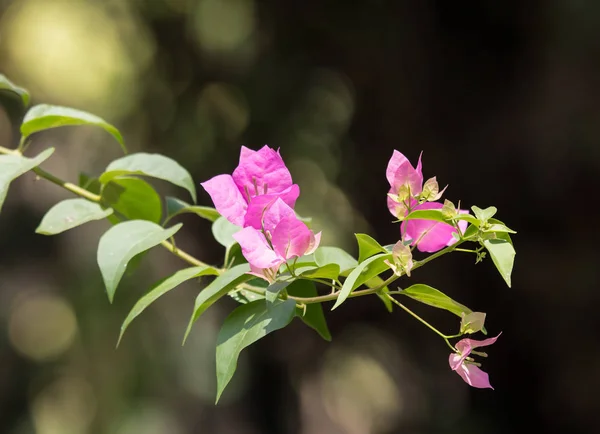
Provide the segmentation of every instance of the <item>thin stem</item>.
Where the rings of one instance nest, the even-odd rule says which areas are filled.
[[[74,184],[64,181],[48,172],[38,167],[31,169],[37,176],[66,189],[67,190],[81,197],[96,203],[101,202],[101,196],[93,193]],[[192,265],[197,266],[207,266],[209,265],[201,261],[184,251],[178,248],[172,243],[168,241],[163,241],[161,245],[175,255]],[[17,155],[21,155],[20,150],[13,150],[0,146],[0,154]],[[216,269],[220,272],[224,270]]]
[[[57,185],[62,187],[71,192],[77,195],[93,202],[99,203],[102,197],[93,193],[76,185],[62,180],[49,173],[38,167],[36,167],[31,170],[39,177],[45,179]]]
[[[388,299],[397,305],[416,319],[429,328],[441,337],[443,338],[447,345],[451,348],[454,353],[457,350],[452,346],[448,340],[449,337],[445,335],[438,330],[433,326],[426,321],[411,310],[398,301],[393,297],[391,295],[387,294]]]

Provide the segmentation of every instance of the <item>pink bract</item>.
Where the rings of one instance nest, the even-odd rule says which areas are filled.
[[[452,225],[446,223],[430,220],[415,219],[403,221],[401,225],[401,232],[406,240],[412,240],[412,245],[417,245],[417,249],[422,252],[435,252],[443,248],[452,245],[458,241],[451,235],[457,231]],[[441,209],[443,204],[436,202],[424,202],[426,203],[414,206],[413,210],[422,210]],[[462,233],[467,229],[468,222],[460,220],[458,225]],[[468,213],[467,211],[461,210],[460,213]]]
[[[321,233],[315,234],[301,221],[297,218],[293,210],[279,197],[265,212],[260,225],[264,228],[264,233],[249,225],[232,236],[240,244],[244,257],[248,260],[253,273],[271,282],[280,265],[290,259],[312,253],[319,246]]]
[[[217,211],[231,222],[239,226],[252,226],[258,229],[260,217],[268,206],[280,198],[292,208],[299,195],[299,187],[293,183],[290,173],[278,152],[266,145],[257,152],[242,146],[239,164],[232,175],[218,175],[201,184],[211,197]]]
[[[472,339],[463,339],[456,344],[457,353],[450,354],[449,359],[449,365],[466,383],[475,388],[493,388],[490,383],[488,374],[483,371],[476,365],[465,360],[471,353],[473,349],[484,346],[490,345],[496,342],[501,333],[498,336],[479,341]]]

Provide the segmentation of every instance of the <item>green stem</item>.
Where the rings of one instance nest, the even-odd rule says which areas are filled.
[[[101,196],[93,193],[74,184],[64,181],[48,172],[38,167],[36,167],[31,170],[40,178],[42,178],[71,192],[81,197],[93,202],[98,203],[101,201]],[[175,255],[192,265],[197,266],[207,266],[209,265],[201,261],[184,251],[178,248],[172,243],[164,240],[161,245]],[[17,155],[21,155],[20,150],[13,150],[0,146],[0,154]],[[224,270],[217,270],[221,272]]]
[[[450,337],[445,335],[438,330],[433,326],[426,321],[411,310],[398,301],[393,297],[391,295],[387,294],[389,300],[397,305],[416,319],[429,328],[441,337],[443,338],[447,345],[451,348],[454,353],[456,350],[453,345],[452,346],[448,340]]]

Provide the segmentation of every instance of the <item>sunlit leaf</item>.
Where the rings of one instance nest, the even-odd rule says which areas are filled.
[[[217,337],[216,361],[217,369],[217,403],[235,371],[240,352],[245,348],[272,332],[281,329],[289,324],[295,313],[295,302],[291,299],[267,305],[261,301],[253,302],[238,307],[227,317]]]
[[[469,308],[455,301],[440,291],[427,285],[421,284],[415,284],[401,291],[400,294],[411,298],[425,304],[438,308],[446,310],[460,317],[461,317],[462,313],[469,314],[472,312]]]
[[[304,278],[314,279],[318,278],[330,280],[334,280],[337,279],[340,273],[340,267],[337,263],[332,263],[324,266],[310,269],[301,273],[300,276]]]
[[[10,184],[13,180],[39,165],[51,156],[50,155],[54,152],[54,148],[49,148],[42,152],[34,158],[29,158],[18,155],[0,155],[0,211],[3,204]]]
[[[201,266],[183,269],[157,283],[141,298],[137,302],[133,307],[122,324],[120,334],[117,345],[118,346],[129,324],[147,308],[151,304],[164,294],[178,286],[184,282],[205,275],[217,275],[218,271],[214,268],[209,266]]]
[[[337,264],[340,268],[340,272],[341,274],[354,268],[358,264],[357,260],[345,251],[339,248],[335,247],[324,246],[317,248],[314,254],[314,259],[317,265],[322,267],[322,266],[330,264]]]
[[[496,208],[492,206],[485,209],[482,209],[476,206],[472,206],[471,208],[476,217],[482,222],[486,222],[491,218],[497,213],[497,208]]]
[[[511,275],[514,263],[514,259],[516,254],[513,244],[505,239],[495,238],[497,239],[488,239],[483,241],[483,243],[490,255],[497,269],[509,287],[511,287]]]
[[[217,242],[227,248],[232,247],[236,242],[232,235],[241,230],[242,228],[233,224],[223,217],[219,217],[212,225],[212,233],[214,237]]]
[[[187,190],[192,197],[194,202],[196,201],[196,189],[192,178],[187,170],[174,160],[160,154],[136,153],[118,159],[110,163],[103,174],[99,178],[101,183],[105,184],[115,177],[125,175],[142,175],[164,180]]]
[[[109,299],[111,303],[118,285],[127,267],[128,262],[135,256],[157,245],[171,237],[181,228],[181,224],[165,229],[154,223],[143,220],[134,220],[120,223],[110,228],[100,239],[97,254],[97,261],[101,271]]]
[[[217,277],[216,279],[200,292],[195,301],[194,309],[184,336],[183,343],[185,343],[193,325],[206,310],[219,299],[235,288],[239,285],[255,277],[247,273],[251,270],[248,264],[242,264],[233,267]]]
[[[0,92],[4,92],[11,93],[15,95],[22,100],[23,106],[27,107],[29,104],[30,96],[27,90],[12,83],[7,77],[0,73]]]
[[[121,177],[113,179],[103,187],[101,195],[103,204],[112,208],[118,213],[130,220],[147,220],[156,223],[160,223],[162,218],[162,204],[161,199],[157,192],[145,181],[141,179],[133,177]]]
[[[84,199],[77,198],[64,200],[55,205],[46,213],[35,232],[46,235],[52,235],[57,234],[81,225],[90,221],[102,219],[113,213],[112,208],[104,209],[98,204]]]
[[[102,128],[113,136],[120,144],[124,152],[127,152],[123,139],[119,130],[98,116],[82,111],[71,108],[43,104],[34,106],[26,113],[21,126],[21,134],[25,139],[35,133],[56,127],[86,125],[97,126]]]
[[[431,220],[435,221],[448,223],[448,220],[445,218],[441,209],[433,209],[429,210],[417,210],[413,211],[403,218],[403,220],[413,220],[417,219],[426,220]]]
[[[382,246],[374,239],[368,235],[358,233],[360,234],[355,234],[358,243],[359,253],[359,257],[358,261],[362,262],[366,259],[378,253],[385,253],[386,249]]]
[[[357,265],[348,276],[344,282],[339,295],[332,309],[333,311],[346,300],[353,290],[360,286],[363,283],[371,279],[379,274],[389,268],[384,262],[392,257],[392,253],[382,253],[371,257]]]

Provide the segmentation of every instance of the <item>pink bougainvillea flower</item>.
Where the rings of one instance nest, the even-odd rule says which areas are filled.
[[[273,204],[266,209],[261,220],[262,231],[252,226],[248,226],[233,235],[234,239],[241,245],[242,253],[249,263],[253,274],[272,282],[280,266],[290,259],[313,253],[319,245],[321,233],[315,234],[301,221],[297,218],[294,211],[279,197]]]
[[[435,252],[443,248],[452,245],[458,241],[451,235],[456,232],[456,228],[449,224],[431,220],[416,219],[403,221],[401,225],[401,232],[404,236],[404,240],[412,240],[411,244],[416,245],[418,250],[422,252]],[[413,206],[413,210],[419,210],[442,209],[443,204],[436,202],[427,202]],[[459,220],[458,225],[462,233],[467,229],[468,221]],[[465,210],[460,210],[459,213],[469,213]]]
[[[450,354],[449,359],[449,365],[466,383],[475,388],[493,388],[490,383],[488,374],[483,371],[472,361],[467,359],[473,349],[484,346],[488,346],[496,342],[501,333],[497,336],[483,340],[463,339],[456,344],[457,353]]]
[[[268,206],[280,198],[292,208],[299,195],[299,187],[292,183],[292,178],[279,153],[266,145],[257,152],[242,146],[239,163],[232,175],[218,175],[201,184],[211,197],[217,211],[231,222],[239,226],[252,226],[258,229],[261,215]]]
[[[401,153],[395,150],[388,164],[386,172],[386,176],[391,188],[388,195],[388,208],[394,217],[404,216],[406,213],[406,206],[403,206],[401,197],[400,202],[394,200],[390,196],[395,196],[407,194],[412,197],[420,194],[423,187],[423,181],[421,157],[422,153],[419,157],[418,163],[415,169],[407,158]]]

